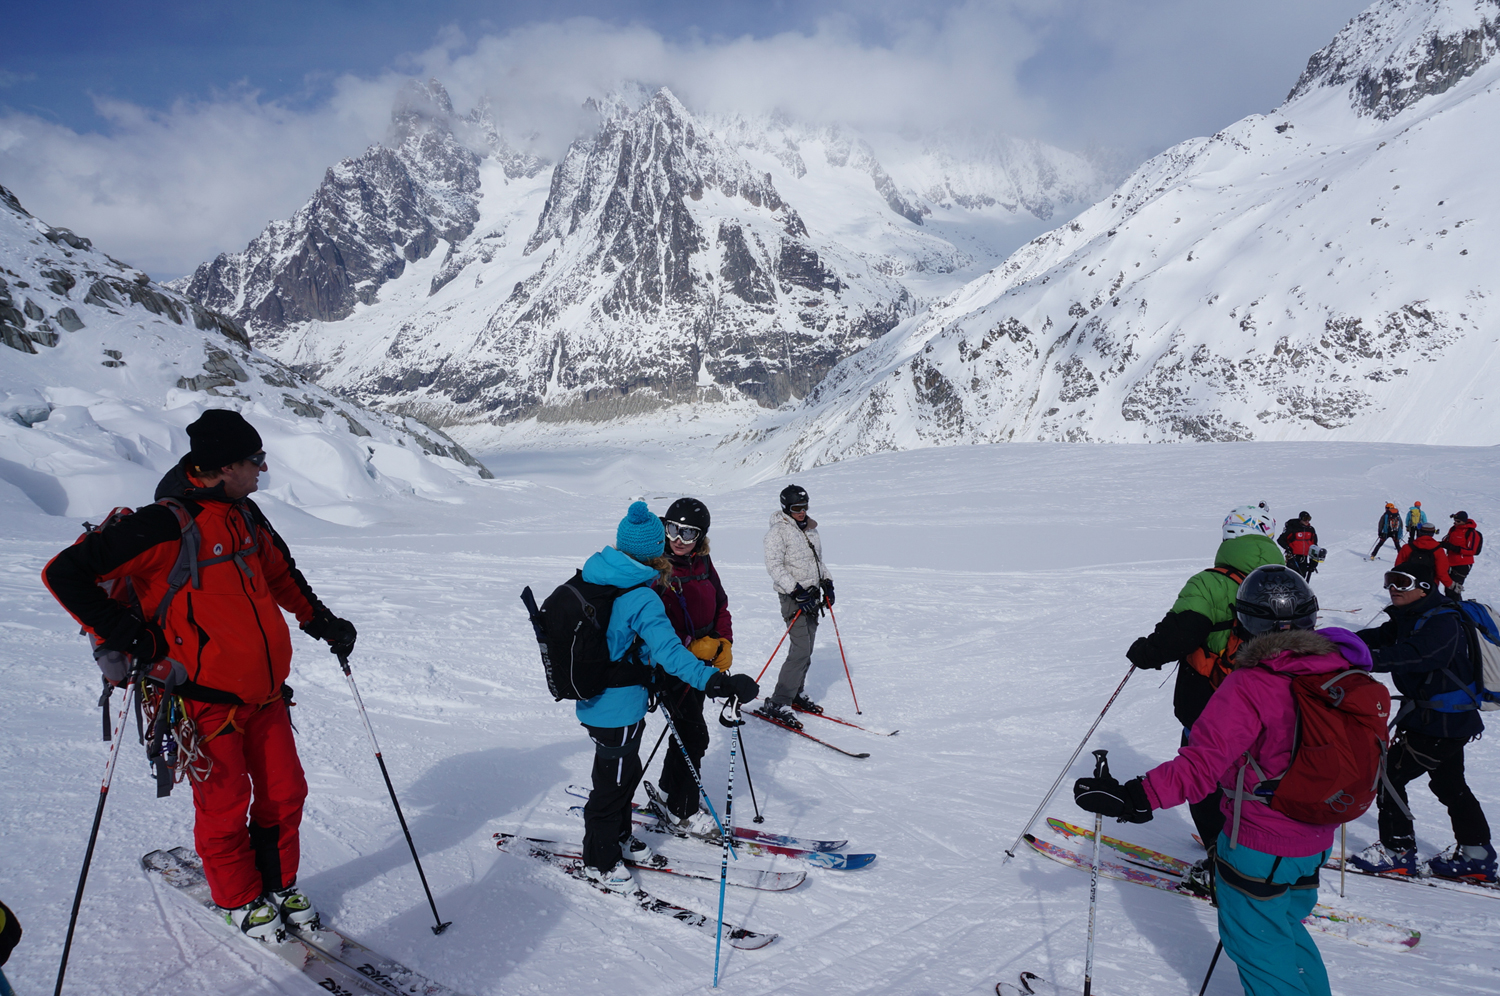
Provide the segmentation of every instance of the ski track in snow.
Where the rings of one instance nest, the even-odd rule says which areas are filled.
[[[743,729],[766,829],[850,840],[849,850],[880,853],[870,869],[846,873],[809,869],[805,886],[782,895],[730,889],[725,917],[782,938],[762,952],[724,950],[722,990],[742,994],[981,994],[1026,968],[1065,985],[1082,983],[1089,878],[1022,849],[1003,867],[1002,854],[1126,669],[1123,648],[1157,622],[1190,572],[1209,564],[1226,510],[1264,497],[1282,519],[1306,507],[1331,554],[1314,584],[1337,624],[1363,625],[1381,606],[1380,565],[1364,562],[1383,502],[1421,499],[1436,521],[1463,507],[1485,527],[1500,481],[1491,449],[1319,443],[1145,446],[1018,445],[930,450],[852,460],[804,474],[839,594],[837,613],[865,720],[901,734],[887,740],[829,724],[828,739],[874,756],[851,760],[760,723]],[[506,454],[484,457],[502,481],[463,488],[459,504],[407,496],[384,500],[374,524],[348,528],[267,506],[320,597],[361,629],[353,667],[448,930],[438,938],[344,679],[327,651],[294,634],[295,723],[311,789],[304,822],[301,885],[343,930],[436,980],[471,994],[688,993],[710,988],[714,946],[702,935],[583,888],[540,863],[495,851],[489,834],[514,828],[560,840],[582,839],[564,785],[587,781],[592,752],[568,705],[550,700],[517,592],[526,584],[543,593],[606,542],[630,498],[644,496],[658,512],[689,486],[713,508],[714,553],[735,613],[737,669],[756,675],[783,630],[761,561],[760,540],[782,481],[704,490],[688,460],[669,465],[653,486],[639,453],[515,457],[536,479],[516,481]],[[78,534],[78,520],[43,515],[13,490],[0,490],[0,837],[0,895],[18,911],[27,934],[5,969],[20,994],[51,988],[104,762],[95,674],[82,639],[37,578],[44,561]],[[189,789],[157,801],[141,748],[130,739],[115,775],[68,973],[67,993],[307,993],[307,982],[152,891],[137,862],[147,849],[192,843]],[[1500,906],[1494,900],[1351,877],[1340,901],[1336,875],[1324,874],[1324,902],[1423,930],[1415,951],[1371,949],[1316,935],[1338,992],[1436,995],[1500,992]],[[1216,941],[1212,909],[1126,883],[1101,883],[1095,982],[1109,994],[1196,993]],[[1170,670],[1136,674],[1096,736],[1122,780],[1173,754]],[[823,620],[808,689],[834,713],[854,718],[832,625]],[[1186,809],[1173,809],[1126,836],[1183,857],[1197,857]],[[1422,783],[1412,793],[1424,857],[1452,842],[1445,814]],[[660,897],[713,914],[715,886],[646,875],[643,882]],[[1471,745],[1468,777],[1493,818],[1500,815],[1491,744]],[[721,803],[729,745],[713,722],[706,780]],[[1482,556],[1468,589],[1482,601],[1499,599],[1493,566]],[[749,826],[752,805],[740,765],[735,784],[736,820]],[[1351,850],[1375,838],[1374,812],[1349,826]],[[1238,992],[1232,964],[1223,962],[1208,992]],[[1065,788],[1046,813],[1082,821]],[[675,840],[662,849],[712,861],[715,851]],[[644,752],[661,727],[653,715]]]

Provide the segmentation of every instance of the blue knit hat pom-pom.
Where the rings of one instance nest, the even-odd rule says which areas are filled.
[[[665,534],[662,522],[649,508],[644,501],[635,501],[617,527],[616,549],[638,560],[645,561],[662,556],[665,544]]]

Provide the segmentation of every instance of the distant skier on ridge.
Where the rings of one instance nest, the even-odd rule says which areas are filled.
[[[807,492],[798,485],[787,485],[780,494],[781,510],[773,514],[764,540],[765,564],[778,596],[782,618],[789,625],[790,645],[774,691],[757,711],[766,718],[799,731],[803,725],[793,712],[792,707],[811,713],[822,713],[824,709],[805,694],[804,688],[822,607],[834,605],[834,587],[821,556],[821,542],[816,521],[808,516],[809,500]]]
[[[1283,555],[1271,538],[1275,533],[1275,522],[1265,502],[1237,507],[1226,516],[1213,567],[1194,574],[1181,589],[1174,604],[1150,635],[1133,641],[1125,656],[1139,669],[1158,669],[1170,661],[1180,661],[1173,697],[1174,712],[1183,729],[1182,743],[1189,744],[1191,729],[1232,667],[1230,660],[1245,636],[1235,628],[1235,599],[1240,584],[1249,573],[1264,565],[1283,565]],[[1190,800],[1189,810],[1201,839],[1209,849],[1209,857],[1195,865],[1190,878],[1195,887],[1205,892],[1211,889],[1213,847],[1225,822],[1219,806],[1223,793],[1216,789],[1202,800]]]
[[[1388,540],[1392,542],[1398,552],[1403,543],[1403,523],[1402,518],[1397,508],[1393,503],[1387,502],[1377,525],[1378,540],[1367,559],[1373,561]]]

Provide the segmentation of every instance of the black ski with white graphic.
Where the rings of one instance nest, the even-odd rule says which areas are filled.
[[[1067,996],[1064,990],[1032,973],[1023,971],[1019,976],[1018,985],[1002,982],[997,983],[995,989],[997,996]]]
[[[780,892],[796,889],[806,878],[806,871],[790,871],[782,872],[756,868],[746,868],[735,865],[728,870],[727,881],[729,885],[763,891]],[[718,882],[720,876],[718,868],[656,853],[647,862],[638,862],[625,858],[625,863],[635,869],[709,881]],[[583,859],[582,845],[527,837],[522,839],[527,846],[548,850],[560,857]],[[498,849],[507,850],[519,835],[500,832],[492,835]]]
[[[566,857],[537,846],[518,847],[515,853],[524,853],[553,866],[571,878],[590,886],[603,894],[633,901],[637,907],[647,912],[662,914],[708,934],[718,936],[719,926],[716,918],[667,902],[638,887],[629,894],[619,894],[603,888],[590,880],[583,870],[582,858]],[[759,933],[724,922],[722,935],[734,947],[749,950],[765,947],[777,939],[778,935]],[[503,850],[508,850],[506,841],[497,840],[497,845]]]
[[[803,737],[849,757],[862,759],[870,757],[869,752],[853,752],[837,746],[810,734],[764,715],[757,711],[751,710],[746,713],[768,723]]]
[[[225,930],[280,958],[302,972],[320,991],[346,996],[463,996],[457,991],[428,979],[331,928],[303,929],[284,935],[277,941],[264,942],[249,938],[227,923],[211,897],[199,857],[188,848],[180,847],[153,851],[143,856],[140,863],[149,876],[171,887],[169,891],[187,901]]]
[[[732,829],[737,842],[748,842],[806,851],[839,851],[848,844],[848,840],[828,840],[803,838],[769,832],[747,827],[737,826]],[[568,794],[587,800],[592,790],[584,786],[569,784],[566,789]],[[632,811],[638,815],[650,817],[654,821],[660,822],[658,814],[649,807],[632,803]],[[695,836],[673,827],[662,826],[660,830],[685,838]],[[717,847],[720,841],[718,832],[694,839],[709,840]],[[643,782],[649,797],[652,792],[660,792],[647,782]]]

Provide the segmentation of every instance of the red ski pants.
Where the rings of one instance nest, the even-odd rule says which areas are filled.
[[[195,813],[194,842],[216,905],[231,909],[252,901],[270,889],[287,887],[295,882],[300,857],[299,828],[308,787],[297,755],[287,703],[279,699],[261,706],[186,702],[186,708],[202,736],[212,738],[201,749],[213,764],[206,780],[192,784]]]

